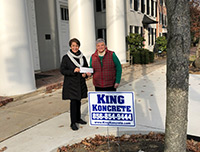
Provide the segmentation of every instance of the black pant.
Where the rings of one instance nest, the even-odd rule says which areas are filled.
[[[96,87],[95,85],[95,91],[116,91],[116,87],[115,89],[113,85],[113,87],[104,87],[106,88]]]
[[[71,123],[75,123],[80,120],[81,116],[81,108],[80,110],[81,106],[81,101],[79,100],[71,99],[70,106],[70,113]]]

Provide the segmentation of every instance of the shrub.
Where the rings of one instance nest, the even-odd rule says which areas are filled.
[[[132,53],[133,59],[133,64],[140,64],[141,62],[140,51],[136,51]]]
[[[142,43],[146,40],[139,34],[133,33],[130,33],[128,37],[127,35],[127,39],[129,47],[130,52],[132,55],[132,53],[137,51],[143,48],[144,44]]]
[[[144,43],[142,43],[146,40],[139,34],[131,33],[129,34],[131,35],[127,36],[128,45],[129,45],[130,54],[133,58],[133,64],[147,64],[154,61],[154,54],[148,52],[151,52],[147,49],[142,48],[144,47]]]
[[[149,50],[145,49],[144,48],[141,52],[141,64],[148,64],[150,62],[149,57]]]
[[[149,59],[150,63],[153,63],[154,61],[154,52],[150,52],[149,50]]]
[[[163,52],[163,51],[167,51],[167,40],[165,36],[160,36],[162,37],[158,37],[156,40],[156,43],[155,44],[156,50]]]
[[[153,63],[154,61],[154,53],[149,51],[150,50],[146,49],[142,48],[143,49],[139,49],[139,50],[132,53],[133,59],[133,64],[144,64]]]

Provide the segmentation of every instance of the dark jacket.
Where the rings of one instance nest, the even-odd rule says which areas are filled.
[[[85,78],[83,78],[81,73],[74,73],[74,69],[76,68],[76,65],[72,62],[68,56],[69,55],[64,55],[62,59],[61,65],[60,67],[60,71],[64,76],[63,88],[62,93],[62,98],[63,100],[72,99],[80,100],[87,97],[87,89],[86,82]],[[83,67],[88,67],[88,64],[85,57],[83,56],[84,63]],[[76,60],[79,62],[79,61],[77,58]]]

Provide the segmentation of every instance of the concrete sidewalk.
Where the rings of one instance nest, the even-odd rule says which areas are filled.
[[[16,97],[14,101],[9,103],[4,106],[0,107],[0,133],[1,131],[0,138],[0,142],[1,142],[19,133],[56,116],[69,111],[69,101],[62,101],[61,96],[62,89],[54,88],[58,84],[62,83],[63,78],[58,71],[52,71],[44,74],[47,75],[52,75],[51,77],[47,77],[37,80],[37,85],[39,85],[38,90],[30,94],[20,96]],[[143,76],[144,72],[147,73],[151,72],[160,67],[165,65],[166,60],[156,60],[153,64],[143,65],[132,65],[127,67],[123,67],[122,75],[122,79],[120,85],[124,85]],[[88,90],[93,92],[94,88],[92,82],[92,78],[87,81]],[[48,88],[52,88],[50,91],[44,91]],[[83,104],[87,102],[87,99],[82,101]]]
[[[1,137],[0,149],[6,146],[7,148],[6,152],[28,152],[48,152],[52,151],[55,152],[58,147],[63,145],[72,144],[80,141],[86,137],[92,137],[96,134],[100,134],[105,135],[108,130],[110,134],[119,135],[126,133],[143,133],[151,131],[156,131],[163,132],[165,127],[165,112],[166,92],[165,94],[166,86],[166,71],[165,62],[158,62],[153,64],[140,66],[142,65],[133,66],[123,69],[123,75],[119,91],[134,91],[136,100],[135,102],[136,110],[136,128],[120,128],[118,133],[116,128],[109,128],[109,130],[106,127],[90,127],[89,125],[81,126],[79,130],[74,132],[70,129],[69,112],[69,102],[63,102],[61,99],[61,89],[48,94],[42,94],[16,102],[10,103],[4,107],[1,107],[0,129]],[[200,131],[196,128],[199,126],[198,121],[199,112],[200,105],[199,101],[200,95],[200,75],[190,75],[190,92],[189,115],[188,133],[192,135],[200,136]],[[88,113],[87,102],[85,99],[82,106],[82,118],[88,121]],[[90,91],[94,90],[90,79],[87,83]]]

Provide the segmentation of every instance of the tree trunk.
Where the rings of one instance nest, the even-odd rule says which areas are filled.
[[[196,58],[199,58],[200,50],[200,38],[197,45],[196,54]]]
[[[168,23],[168,33],[167,56],[167,111],[166,118],[165,141],[165,152],[186,152],[187,127],[188,102],[188,89],[189,73],[189,69],[188,64],[189,66],[190,32],[189,4],[187,0],[166,0],[167,7]]]

